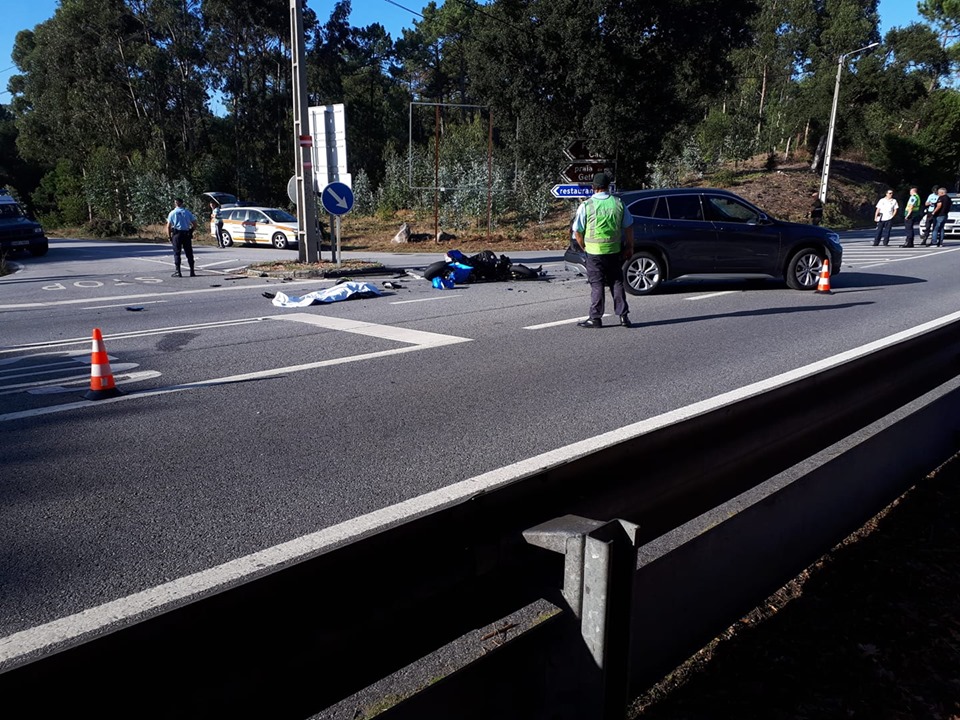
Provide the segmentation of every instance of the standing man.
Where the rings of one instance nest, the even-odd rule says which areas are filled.
[[[935,184],[931,189],[931,193],[927,197],[924,204],[924,211],[925,211],[923,228],[921,234],[921,245],[927,245],[933,229],[933,211],[938,199],[938,188]]]
[[[943,245],[946,218],[950,211],[952,204],[952,200],[948,195],[945,187],[938,188],[938,200],[934,207],[933,216],[933,231],[931,239],[931,247],[935,246],[939,247]]]
[[[808,215],[811,224],[817,226],[821,225],[823,216],[823,204],[819,198],[819,193],[814,192],[811,196],[811,200]]]
[[[196,224],[196,219],[190,211],[183,207],[183,202],[181,198],[175,198],[175,207],[168,215],[166,227],[173,246],[175,262],[175,271],[171,277],[182,277],[181,270],[181,252],[183,251],[186,255],[190,270],[190,276],[195,278],[193,249],[192,245],[192,234]]]
[[[881,240],[881,234],[883,237],[883,245],[887,246],[889,242],[892,226],[892,222],[897,213],[899,206],[895,198],[893,190],[888,190],[883,198],[878,201],[875,210],[875,220],[877,223],[877,230],[873,246],[877,246]]]
[[[210,202],[211,216],[214,222],[217,247],[224,247],[222,234],[223,230],[223,223],[220,206],[216,203]]]
[[[599,173],[594,176],[592,185],[593,195],[579,206],[573,225],[573,230],[576,241],[586,252],[586,271],[591,290],[591,302],[589,316],[586,320],[577,323],[580,328],[601,328],[605,304],[605,286],[611,287],[615,310],[620,326],[631,327],[623,282],[622,263],[633,254],[633,218],[620,199],[609,194],[609,177],[604,173]]]
[[[900,246],[904,248],[914,248],[915,227],[922,214],[921,205],[921,201],[916,187],[910,187],[910,195],[906,205],[904,217],[904,222],[906,230],[906,237],[905,244]]]

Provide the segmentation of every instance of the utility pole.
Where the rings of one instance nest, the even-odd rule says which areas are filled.
[[[301,0],[290,0],[291,40],[295,160],[294,172],[297,186],[298,253],[300,262],[316,263],[320,261],[316,216],[316,205],[314,189],[314,175],[311,157],[312,138],[309,133],[308,107],[306,85],[305,46]]]
[[[845,58],[878,46],[879,42],[874,43],[839,56],[836,80],[824,159],[819,194],[819,201],[825,205],[826,200],[836,120],[840,84]]]

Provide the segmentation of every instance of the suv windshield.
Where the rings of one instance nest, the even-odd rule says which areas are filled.
[[[0,203],[0,219],[6,220],[15,219],[26,217],[24,213],[16,203]]]

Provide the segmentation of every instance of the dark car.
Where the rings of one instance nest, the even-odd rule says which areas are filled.
[[[0,253],[20,249],[28,251],[35,256],[42,256],[48,252],[49,243],[40,224],[31,218],[14,199],[5,190],[0,190]]]
[[[618,194],[634,218],[634,253],[623,265],[626,290],[635,296],[655,292],[662,282],[689,275],[769,276],[783,279],[791,289],[813,290],[817,287],[824,259],[828,259],[831,276],[839,273],[842,260],[842,247],[836,233],[822,227],[776,220],[744,199],[729,191],[705,188],[681,188],[623,192]],[[565,266],[584,272],[585,252],[573,241],[564,256]]]

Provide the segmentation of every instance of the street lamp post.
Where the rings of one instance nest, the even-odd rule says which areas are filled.
[[[844,62],[849,57],[877,46],[880,42],[875,42],[839,56],[836,80],[824,159],[819,194],[820,203],[826,203],[827,189],[828,185],[831,159],[835,128],[840,83]]]

